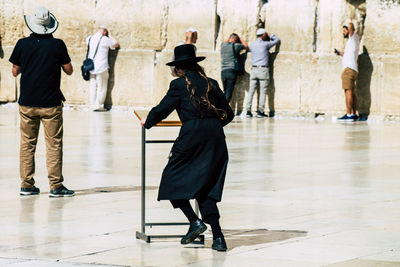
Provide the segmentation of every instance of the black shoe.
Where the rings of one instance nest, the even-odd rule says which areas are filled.
[[[367,121],[368,119],[368,115],[360,114],[359,119],[359,121]]]
[[[62,197],[66,196],[69,197],[74,196],[75,192],[73,190],[69,190],[64,186],[62,186],[54,190],[50,190],[49,198],[50,197]]]
[[[275,116],[275,112],[273,111],[269,111],[269,117],[271,117],[271,118]]]
[[[253,117],[252,113],[249,111],[247,111],[246,116],[248,118],[249,118]]]
[[[222,251],[226,251],[227,249],[227,247],[224,237],[219,237],[215,239],[214,239],[212,244],[212,248],[213,250]]]
[[[40,189],[34,186],[30,188],[21,188],[20,193],[21,196],[34,195],[38,195],[40,193]]]
[[[267,115],[263,112],[257,111],[257,118],[264,118],[269,116]]]
[[[181,244],[188,244],[192,242],[202,233],[207,230],[207,226],[199,219],[194,222],[195,223],[190,224],[190,225],[189,229],[187,233],[181,240]]]

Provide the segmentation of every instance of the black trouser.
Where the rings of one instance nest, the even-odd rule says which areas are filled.
[[[216,201],[210,198],[206,198],[204,199],[197,199],[198,205],[199,203],[199,208],[202,218],[202,220],[206,223],[210,223],[209,219],[212,217],[219,219],[220,217],[219,211],[217,207]],[[189,200],[185,199],[180,199],[182,200],[170,200],[170,201],[174,208],[178,208],[190,206],[190,204]]]
[[[223,85],[224,93],[226,98],[228,102],[231,100],[234,88],[236,82],[237,76],[236,72],[232,69],[228,69],[226,70],[222,70],[221,73],[221,78]]]
[[[216,201],[210,198],[206,198],[204,199],[197,199],[201,215],[204,222],[210,224],[212,229],[213,239],[221,237],[223,238],[223,234],[219,222],[220,215],[216,203]],[[172,205],[176,208],[180,208],[187,218],[191,224],[195,222],[198,218],[191,206],[189,200],[171,200]]]

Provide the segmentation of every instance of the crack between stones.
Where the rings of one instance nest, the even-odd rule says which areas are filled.
[[[218,13],[218,0],[214,0],[215,16],[215,24],[214,41],[214,52],[217,48],[217,45],[218,39],[220,35],[221,31],[221,18],[219,14]]]
[[[317,51],[318,37],[318,18],[319,4],[319,0],[316,0],[316,5],[314,15],[314,19],[313,38],[313,52],[315,53]]]
[[[169,2],[170,1],[166,0],[163,3],[163,9],[161,29],[160,35],[161,39],[161,47],[160,51],[164,50],[166,48],[168,41],[168,29],[169,11]]]

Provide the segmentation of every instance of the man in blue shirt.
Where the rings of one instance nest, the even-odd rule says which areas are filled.
[[[257,117],[260,118],[264,117],[268,117],[264,111],[266,98],[267,88],[270,80],[269,73],[269,50],[280,43],[280,39],[273,34],[269,35],[263,28],[257,29],[257,40],[251,43],[250,44],[251,59],[252,65],[252,69],[250,75],[250,87],[246,104],[247,112],[245,116],[249,118],[253,116],[251,111],[252,107],[252,103],[254,94],[258,85],[260,86],[260,93],[258,102],[258,106]]]

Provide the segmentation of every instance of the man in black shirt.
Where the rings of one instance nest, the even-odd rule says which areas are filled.
[[[37,7],[33,15],[25,15],[25,21],[28,27],[33,33],[28,37],[18,40],[9,60],[13,65],[12,74],[16,78],[21,72],[19,105],[21,138],[20,143],[20,173],[22,181],[20,195],[38,195],[40,191],[34,184],[35,165],[34,156],[41,121],[44,127],[46,146],[47,167],[50,186],[50,197],[74,196],[74,192],[63,186],[62,161],[63,127],[62,103],[65,99],[60,89],[61,69],[68,75],[72,75],[73,69],[67,49],[62,40],[53,38],[52,34],[58,28],[58,20],[44,7]]]

